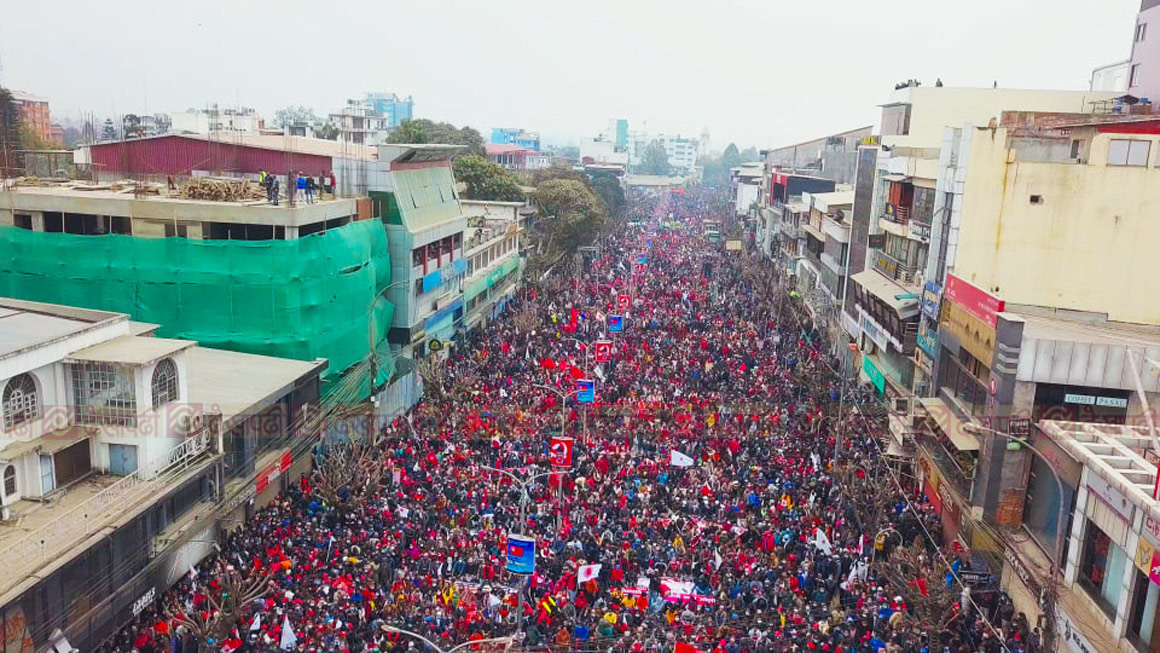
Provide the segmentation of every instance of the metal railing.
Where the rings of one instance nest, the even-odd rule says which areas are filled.
[[[907,265],[895,258],[881,251],[874,254],[873,264],[873,268],[888,278],[909,284],[914,283],[915,275],[917,270],[916,267]]]
[[[209,429],[202,428],[199,432],[187,437],[181,444],[153,460],[74,507],[64,512],[48,523],[34,530],[0,550],[0,586],[7,586],[105,526],[109,520],[123,515],[126,510],[141,500],[156,492],[156,481],[163,476],[171,478],[185,472],[210,446]]]
[[[910,208],[903,206],[887,203],[884,210],[882,217],[891,222],[902,225],[908,224],[910,217]]]

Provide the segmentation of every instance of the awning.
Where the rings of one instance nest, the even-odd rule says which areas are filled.
[[[963,451],[977,451],[981,448],[978,437],[967,431],[965,427],[969,422],[961,418],[944,400],[937,398],[919,398],[920,404],[925,410],[928,422],[934,423],[939,430],[943,433],[956,449]]]
[[[911,176],[900,174],[886,174],[882,175],[882,179],[886,181],[895,182],[908,182],[912,180]]]
[[[7,438],[0,438],[0,460],[14,461],[30,453],[53,454],[96,434],[96,430],[81,426],[74,425],[25,441],[13,441]]]
[[[902,320],[917,315],[920,310],[920,301],[916,299],[898,299],[897,296],[913,294],[911,291],[871,269],[854,274],[850,278],[857,283],[867,292],[882,300],[885,304],[897,313]]]

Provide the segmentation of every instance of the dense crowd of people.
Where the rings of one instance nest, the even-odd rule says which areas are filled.
[[[944,572],[970,563],[941,549],[930,534],[940,532],[923,496],[885,469],[872,423],[838,408],[870,400],[853,382],[841,388],[822,334],[812,330],[797,301],[753,271],[759,262],[705,243],[696,198],[674,197],[635,227],[621,226],[575,269],[562,269],[527,287],[500,318],[453,349],[441,374],[429,380],[424,402],[381,432],[375,459],[377,485],[364,497],[329,504],[318,493],[318,479],[306,478],[225,538],[220,548],[108,645],[114,651],[197,651],[192,631],[178,616],[208,611],[227,574],[263,577],[262,594],[243,606],[221,641],[201,642],[206,651],[382,651],[427,647],[417,634],[440,647],[551,649],[557,651],[659,651],[732,653],[778,651],[1035,651],[1039,632],[1002,596],[973,593]],[[505,569],[515,533],[535,541],[535,573],[520,576]],[[571,465],[553,468],[552,438],[573,440]],[[910,558],[900,575],[881,573],[881,562],[904,549]],[[874,477],[874,497],[847,491],[840,479],[868,484]],[[594,401],[578,402],[577,380],[595,380]],[[623,315],[623,331],[608,331],[613,315]]]

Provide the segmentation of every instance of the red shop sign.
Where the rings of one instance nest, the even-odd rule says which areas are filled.
[[[279,460],[258,475],[256,481],[256,492],[260,493],[265,489],[290,467],[292,458],[290,450],[288,448]]]
[[[947,273],[943,297],[959,305],[976,317],[994,328],[997,326],[997,313],[1005,311],[1005,302],[998,298],[953,275]]]

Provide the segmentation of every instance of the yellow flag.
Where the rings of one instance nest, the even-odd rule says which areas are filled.
[[[715,425],[716,421],[716,417],[715,414],[711,414],[707,419],[706,421],[707,425],[711,427]]]

